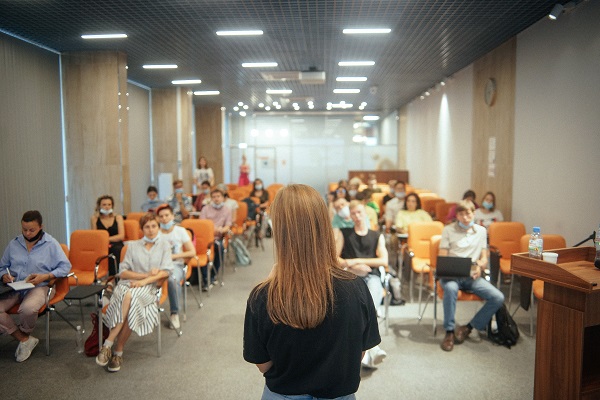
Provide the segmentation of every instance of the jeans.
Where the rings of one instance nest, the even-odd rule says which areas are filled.
[[[215,255],[213,263],[214,267],[214,271],[211,271],[211,285],[215,280],[215,276],[217,275],[221,265],[221,260],[223,260],[224,254],[223,239],[215,239],[214,243]],[[204,268],[201,268],[202,280],[204,286],[207,286],[207,270],[208,266]]]
[[[374,302],[375,308],[377,311],[381,304],[383,297],[383,287],[381,277],[377,275],[373,274],[369,274],[363,278],[368,287],[368,289]]]
[[[440,283],[444,291],[443,305],[444,313],[444,327],[446,331],[453,331],[455,328],[455,315],[458,290],[465,290],[473,293],[485,300],[485,304],[476,314],[470,322],[471,326],[478,330],[484,330],[492,317],[504,302],[504,294],[486,280],[481,277],[475,280],[471,278],[465,278],[446,280],[448,279],[440,279]]]
[[[323,398],[317,398],[310,395],[283,395],[275,393],[270,391],[265,384],[261,400],[279,400],[283,399],[304,400],[326,400]],[[350,395],[338,397],[332,400],[356,400],[355,394],[350,394]]]
[[[179,310],[179,300],[181,293],[182,289],[181,282],[184,278],[184,271],[182,266],[174,264],[174,268],[171,274],[168,279],[168,294],[170,309],[171,314],[177,314]]]

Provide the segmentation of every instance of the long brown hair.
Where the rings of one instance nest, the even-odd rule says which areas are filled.
[[[294,183],[279,190],[271,206],[276,263],[269,277],[257,287],[256,293],[265,287],[267,291],[267,310],[272,323],[281,323],[299,329],[307,329],[317,327],[325,318],[327,313],[332,310],[334,301],[333,278],[354,279],[354,275],[342,270],[338,263],[334,237],[325,202],[313,187]]]

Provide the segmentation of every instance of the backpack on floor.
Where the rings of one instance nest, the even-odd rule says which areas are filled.
[[[495,315],[497,326],[497,331],[492,331],[492,321],[491,319],[488,325],[488,338],[494,343],[510,348],[517,343],[519,336],[519,331],[517,325],[511,316],[505,304],[503,304],[501,308],[497,311]]]
[[[93,323],[93,327],[92,331],[90,335],[86,340],[84,345],[84,349],[85,353],[88,357],[96,357],[99,353],[99,344],[98,321],[98,317],[96,313],[91,313],[91,319]],[[108,327],[103,324],[103,332],[102,336],[104,341],[108,336],[110,331]]]
[[[236,264],[242,266],[247,266],[251,264],[251,259],[250,254],[248,250],[242,241],[239,237],[236,237],[231,240],[229,244],[233,249],[235,254]]]

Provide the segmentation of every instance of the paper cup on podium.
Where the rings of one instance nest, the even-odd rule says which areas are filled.
[[[558,257],[558,253],[552,252],[543,252],[542,254],[543,260],[548,262],[556,264],[557,262]]]

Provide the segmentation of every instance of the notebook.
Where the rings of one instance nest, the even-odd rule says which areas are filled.
[[[471,258],[467,257],[439,256],[437,259],[436,274],[438,278],[465,278],[471,276],[471,270],[472,262]]]

